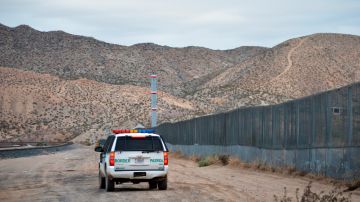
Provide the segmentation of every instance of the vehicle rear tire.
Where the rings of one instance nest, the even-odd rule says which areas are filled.
[[[158,186],[159,190],[166,190],[167,188],[167,179],[163,180],[158,182]]]
[[[115,191],[114,190],[114,181],[113,180],[108,178],[108,176],[106,176],[105,183],[105,188],[107,192]]]
[[[102,177],[100,173],[100,170],[99,172],[99,178],[98,176],[99,180],[99,187],[100,189],[104,189],[105,187],[105,177]]]
[[[156,189],[157,187],[157,182],[151,181],[149,183],[149,189]]]

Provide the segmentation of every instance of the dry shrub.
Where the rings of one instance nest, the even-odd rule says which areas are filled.
[[[288,196],[287,195],[287,189],[288,188],[284,187],[284,192],[283,196],[279,197],[276,195],[274,195],[274,201],[279,202],[291,202],[292,200],[292,198]],[[298,188],[297,191],[298,193]]]
[[[244,163],[242,164],[242,168],[248,169],[252,167],[253,165],[254,164]]]
[[[339,186],[335,187],[330,191],[326,194],[323,190],[319,193],[311,191],[312,183],[313,182],[309,182],[307,186],[305,188],[302,195],[300,197],[299,194],[299,190],[297,187],[296,192],[296,201],[299,202],[350,202],[351,200],[351,193],[346,196],[344,195],[344,191],[341,191]],[[287,191],[285,186],[284,188],[284,194],[280,197],[274,195],[274,201],[279,202],[289,202],[293,201],[291,197],[287,196]]]
[[[322,180],[328,179],[328,177],[318,174],[311,173],[307,173],[306,176],[307,177],[310,179],[317,180],[317,181]]]
[[[210,165],[215,164],[219,164],[220,162],[219,158],[217,157],[219,156],[213,155],[206,157],[208,160],[210,164]]]
[[[36,146],[47,146],[47,143],[45,142],[38,142],[37,141]]]
[[[269,171],[269,166],[268,166],[264,164],[260,164],[259,167],[260,170],[263,171]]]
[[[203,157],[198,161],[198,166],[201,167],[203,167],[211,165],[218,163],[220,163],[220,161],[218,157],[214,155],[209,156]]]
[[[175,152],[171,152],[172,157],[182,159],[190,160],[195,162],[199,162],[201,159],[202,158],[194,154],[190,156],[188,156],[184,154],[180,151],[173,151]]]
[[[288,166],[290,167],[285,167],[284,170],[285,170],[285,174],[287,174],[291,175],[295,173],[296,172],[296,168],[293,166]]]
[[[307,175],[307,172],[303,171],[296,171],[295,170],[294,175],[303,177]]]
[[[360,180],[356,180],[354,181],[348,182],[346,185],[347,189],[344,191],[352,191],[358,189],[360,186]]]
[[[218,158],[222,164],[223,165],[228,165],[229,163],[229,155],[219,155]]]
[[[251,165],[251,168],[259,170],[261,168],[262,164],[260,162],[256,161],[257,162],[253,162]]]
[[[193,154],[193,156],[192,154],[189,158],[191,161],[198,162],[201,160],[201,157],[198,156]]]
[[[203,157],[205,158],[201,158],[198,162],[199,167],[203,167],[211,165],[208,157]]]
[[[277,172],[277,169],[274,167],[270,166],[270,171],[273,172]]]
[[[211,165],[207,158],[203,158],[198,161],[198,165],[199,167],[203,167]]]
[[[89,138],[88,138],[84,141],[80,141],[79,143],[86,146],[91,146],[92,144]]]
[[[232,156],[230,158],[229,156],[229,161],[228,165],[235,167],[241,167],[243,163],[240,159]]]
[[[257,161],[250,163],[248,163],[241,161],[239,158],[231,156],[229,158],[229,164],[227,164],[233,167],[236,167],[248,169],[250,168],[258,170],[266,171],[270,171],[275,170],[269,166],[268,166]]]

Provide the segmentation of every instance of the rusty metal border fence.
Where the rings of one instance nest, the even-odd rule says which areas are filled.
[[[256,148],[262,150],[283,150],[287,151],[294,150],[313,150],[320,151],[322,149],[348,149],[339,151],[345,153],[339,157],[339,161],[333,163],[347,164],[341,166],[346,167],[352,171],[350,175],[354,175],[358,178],[360,165],[358,156],[360,151],[360,83],[357,83],[341,88],[325,92],[275,105],[240,108],[224,113],[210,115],[174,123],[166,123],[162,124],[157,127],[157,132],[165,137],[166,141],[172,145],[202,146],[230,147],[235,146]],[[320,158],[317,160],[330,162],[331,157],[325,150],[324,159]],[[339,175],[340,171],[335,174],[324,173],[334,177],[345,178],[343,174]],[[216,150],[217,153],[229,153],[227,149]],[[347,172],[347,178],[354,178],[354,176],[350,176]],[[332,165],[325,165],[326,168]]]

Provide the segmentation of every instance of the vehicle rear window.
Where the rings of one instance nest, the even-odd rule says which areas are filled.
[[[129,136],[124,136],[126,137],[118,137],[116,142],[115,151],[163,151],[163,147],[161,141],[159,137],[147,136],[143,138],[133,138]]]

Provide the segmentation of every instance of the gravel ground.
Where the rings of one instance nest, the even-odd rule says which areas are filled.
[[[75,144],[61,151],[44,155],[6,159],[0,159],[0,201],[116,201],[212,201],[273,201],[273,195],[283,196],[283,187],[286,186],[289,194],[294,200],[296,187],[302,190],[308,183],[308,178],[289,176],[273,173],[256,171],[237,167],[214,165],[199,168],[195,162],[175,157],[170,154],[169,161],[169,169],[168,190],[163,191],[157,190],[148,190],[148,183],[116,185],[115,192],[108,192],[98,188],[98,167],[97,162],[100,154],[93,151],[93,147],[88,147]],[[313,183],[312,189],[317,192],[332,190],[332,185],[322,181]],[[352,201],[360,201],[360,191],[353,191]]]

